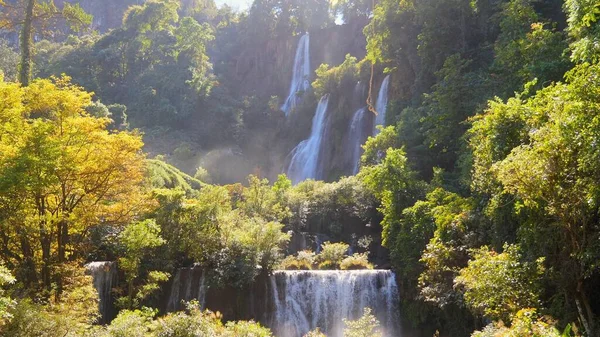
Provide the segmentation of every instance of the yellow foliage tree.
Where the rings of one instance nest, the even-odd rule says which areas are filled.
[[[62,281],[55,268],[73,259],[86,250],[82,246],[91,228],[99,224],[122,224],[130,221],[144,206],[141,186],[143,178],[144,156],[141,151],[143,144],[140,135],[134,132],[113,132],[106,129],[111,119],[89,116],[84,109],[90,102],[93,95],[70,83],[70,78],[62,77],[49,80],[35,80],[30,86],[23,88],[13,84],[0,83],[0,214],[1,237],[0,256],[27,273],[25,279],[29,282],[39,282],[38,271],[41,277],[41,282],[48,290],[55,281],[60,294]]]

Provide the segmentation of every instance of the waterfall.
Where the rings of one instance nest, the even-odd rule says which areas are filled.
[[[309,138],[301,142],[291,153],[291,159],[287,174],[294,184],[296,184],[307,179],[319,179],[318,168],[319,156],[321,149],[321,145],[326,125],[326,116],[329,100],[329,95],[325,95],[321,99],[316,110],[315,116],[313,117],[311,133]]]
[[[357,81],[357,82],[354,89],[354,97],[356,102],[354,104],[358,105],[356,106],[361,106],[365,104],[366,100],[365,94],[366,86],[363,82],[359,81]]]
[[[372,124],[371,114],[368,112],[367,107],[362,107],[355,112],[349,125],[347,145],[347,149],[346,150],[348,161],[352,167],[352,172],[353,176],[359,172],[360,159],[363,151],[362,146],[371,134]]]
[[[386,113],[388,102],[388,93],[389,89],[390,75],[388,75],[384,79],[380,88],[375,108],[378,114],[375,120],[375,126],[380,125],[385,126],[386,118]],[[375,127],[374,135],[378,134],[379,132]]]
[[[118,283],[118,270],[115,262],[102,261],[98,262],[92,262],[85,265],[88,272],[93,278],[93,283],[99,297],[99,311],[102,317],[102,322],[107,322],[112,318],[113,310],[112,304],[113,302],[112,291],[113,287]]]
[[[288,245],[288,255],[293,255],[301,251],[306,250],[310,250],[317,253],[321,252],[321,245],[325,242],[330,240],[328,236],[320,233],[299,232],[293,231],[295,232],[291,232],[292,236]]]
[[[293,69],[293,73],[288,96],[285,102],[281,108],[284,112],[287,117],[299,102],[300,95],[304,92],[308,91],[311,87],[310,82],[310,41],[309,34],[307,33],[299,39],[294,62]]]
[[[205,283],[204,270],[200,267],[195,266],[191,268],[182,268],[178,269],[173,280],[167,304],[167,311],[172,312],[184,309],[182,301],[188,302],[194,299],[198,301],[203,309],[205,305],[207,288]]]
[[[359,271],[276,271],[270,279],[274,310],[271,320],[271,326],[277,336],[284,337],[299,337],[318,327],[330,337],[342,336],[344,327],[343,319],[356,319],[362,316],[363,309],[367,307],[371,308],[381,324],[384,336],[397,336],[398,329],[397,325],[398,291],[394,275],[391,271],[383,270],[363,270]]]
[[[360,81],[356,85],[354,91],[354,101],[353,106],[358,107],[349,123],[347,134],[347,138],[345,142],[345,155],[347,166],[352,168],[352,172],[353,176],[359,172],[360,159],[363,151],[362,146],[373,132],[373,115],[364,104],[366,100],[365,93],[366,86]]]
[[[327,235],[321,234],[316,234],[315,237],[315,247],[316,245],[315,253],[319,254],[320,253],[322,248],[322,244],[325,242],[330,241],[329,237]]]

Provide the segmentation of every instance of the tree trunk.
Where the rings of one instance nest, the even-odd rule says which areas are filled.
[[[61,220],[58,224],[58,239],[57,243],[58,247],[58,263],[62,263],[66,262],[66,246],[68,242],[68,225],[67,221],[63,220]]]
[[[579,280],[577,287],[577,291],[575,300],[579,315],[583,325],[586,331],[588,336],[597,336],[596,332],[595,323],[595,318],[593,312],[589,303],[588,297],[583,288],[583,282]]]
[[[132,279],[128,281],[128,309],[133,309],[133,279]]]
[[[65,219],[58,222],[57,229],[57,234],[58,262],[61,267],[66,261],[66,246],[68,242],[68,223]],[[56,299],[59,300],[63,290],[63,279],[64,275],[58,273],[56,281],[57,283],[57,288]]]
[[[37,276],[34,256],[34,252],[32,248],[26,233],[22,230],[19,231],[21,250],[23,255],[22,266],[24,270],[25,277],[24,284],[28,287],[32,284],[36,284],[38,280]]]
[[[51,289],[51,282],[50,273],[51,259],[50,254],[51,256],[51,240],[50,236],[46,233],[46,231],[42,229],[41,238],[40,238],[42,250],[42,270],[41,274],[44,287],[49,290]],[[45,224],[41,224],[42,228]]]
[[[21,58],[19,74],[19,81],[24,86],[28,86],[31,79],[32,71],[32,54],[33,42],[32,38],[33,15],[35,0],[27,0],[24,20],[20,38],[21,46]]]

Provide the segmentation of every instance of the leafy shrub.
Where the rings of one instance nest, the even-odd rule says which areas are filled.
[[[297,260],[298,260],[312,267],[314,265],[316,257],[315,253],[310,250],[304,250],[297,253]]]
[[[308,250],[299,252],[296,256],[288,256],[279,264],[279,269],[286,270],[312,270],[315,260],[315,253]]]
[[[239,337],[268,337],[272,336],[270,330],[261,326],[253,321],[248,321],[230,322],[224,325],[222,322],[222,317],[220,313],[214,313],[210,311],[202,311],[197,301],[193,301],[187,304],[187,310],[184,312],[172,313],[156,321],[156,328],[153,332],[152,337],[187,337],[206,336]]]
[[[288,223],[291,229],[303,232],[308,228],[318,229],[319,232],[328,236],[334,241],[349,241],[351,234],[346,229],[344,224],[354,222],[367,223],[374,211],[375,199],[371,193],[357,177],[347,177],[333,183],[328,183],[310,180],[302,182],[287,191],[287,205],[292,213]]]
[[[313,252],[309,250],[299,251],[296,256],[288,256],[279,264],[278,268],[284,270],[310,270],[316,268],[323,270],[356,270],[373,269],[373,265],[368,261],[368,253],[356,253],[351,256],[346,255],[349,245],[344,243],[333,243],[327,242],[322,245],[322,249],[321,253],[317,255]]]
[[[319,269],[338,269],[341,263],[344,259],[348,250],[349,245],[344,243],[336,243],[326,242],[322,244],[322,249],[320,253],[317,257]]]
[[[372,313],[372,310],[369,308],[365,308],[363,316],[357,320],[351,321],[344,319],[344,323],[346,327],[344,330],[344,337],[381,337],[382,335],[379,329],[380,327],[380,323],[377,319]]]
[[[345,258],[340,264],[340,269],[345,270],[354,270],[373,269],[373,265],[368,261],[368,255],[365,253],[356,253],[352,255]]]
[[[227,337],[269,337],[273,336],[271,332],[268,328],[263,327],[258,323],[251,321],[240,321],[236,322],[230,322],[226,324],[226,329],[222,335],[222,336]]]
[[[194,173],[194,178],[204,183],[208,183],[208,184],[212,183],[212,178],[211,178],[209,173],[206,169],[202,167],[198,167],[195,174]]]
[[[319,328],[316,329],[311,331],[304,335],[304,337],[326,337],[326,335],[325,334],[321,332]]]
[[[77,262],[63,264],[58,268],[60,274],[63,278],[63,291],[59,302],[56,296],[50,296],[46,305],[35,303],[29,299],[21,299],[16,304],[12,302],[8,312],[11,318],[4,326],[0,325],[0,336],[25,337],[37,336],[52,337],[74,337],[82,336],[84,332],[88,330],[98,317],[98,304],[97,293],[92,284],[92,277],[85,274],[85,269]]]
[[[308,267],[309,266],[302,265],[302,263],[296,259],[296,257],[292,255],[290,255],[283,259],[278,266],[278,269],[283,270],[306,270],[311,269],[312,266]]]
[[[183,161],[188,160],[194,157],[195,154],[190,143],[182,143],[181,145],[174,150],[174,155],[177,160]]]
[[[1,287],[6,285],[13,284],[16,280],[8,269],[1,264],[0,265],[0,331],[4,324],[8,322],[11,318],[11,313],[10,315],[9,310],[13,308],[16,302],[9,297],[5,296],[5,291]]]
[[[122,310],[119,314],[106,329],[107,334],[104,336],[111,337],[144,337],[148,335],[148,332],[152,318],[155,314],[155,312],[148,309],[138,310],[133,311],[129,310]]]
[[[146,161],[146,180],[149,185],[154,188],[180,189],[184,191],[189,195],[193,194],[204,185],[202,181],[196,178],[191,177],[173,166],[161,160],[158,156],[156,159],[151,159]]]
[[[221,321],[221,317],[219,313],[214,313],[207,311],[203,313],[197,301],[192,301],[187,304],[187,311],[168,314],[167,316],[160,318],[156,321],[157,328],[154,332],[154,337],[183,337],[206,336],[216,336],[223,328]]]
[[[339,263],[333,262],[335,261],[331,261],[327,260],[329,261],[325,261],[318,264],[318,269],[323,270],[334,270],[339,269]]]
[[[510,329],[501,323],[494,323],[487,326],[481,331],[476,331],[470,336],[475,337],[510,337],[514,336],[527,337],[564,337],[571,336],[570,326],[568,326],[562,335],[555,327],[553,323],[550,319],[542,318],[537,314],[535,309],[523,309],[518,312],[513,320]]]

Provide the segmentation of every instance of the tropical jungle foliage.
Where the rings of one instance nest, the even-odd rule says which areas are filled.
[[[227,322],[220,313],[205,311],[193,301],[182,312],[158,312],[163,288],[180,267],[203,266],[211,287],[245,290],[275,269],[365,269],[388,266],[396,272],[403,323],[426,336],[596,336],[600,335],[600,2],[592,0],[292,0],[255,0],[248,10],[239,12],[210,0],[181,1],[175,0],[124,1],[110,10],[123,21],[98,32],[84,1],[0,0],[0,311],[0,334],[10,336],[272,336],[269,330],[252,321]],[[287,154],[308,134],[317,101],[323,94],[330,97],[329,147],[321,164],[326,181],[307,180],[294,186],[284,174]],[[330,64],[313,64],[312,87],[287,121],[280,107],[286,93],[294,46],[302,33],[309,32],[317,51],[358,31],[346,58],[328,55]],[[348,123],[358,103],[374,115],[378,89],[387,74],[391,78],[385,125],[364,143],[359,173],[355,177],[342,153]],[[117,261],[124,277],[114,287],[119,313],[111,323],[99,326],[98,297],[84,263],[98,260]],[[346,321],[346,336],[378,336],[378,320],[367,310],[359,321]],[[319,252],[293,248],[294,236],[316,232],[327,237]],[[354,94],[359,81],[364,87],[364,97]]]

